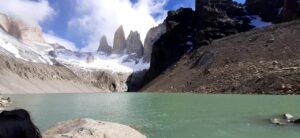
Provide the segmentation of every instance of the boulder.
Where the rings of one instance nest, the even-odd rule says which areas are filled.
[[[12,102],[10,98],[11,97],[6,98],[0,97],[0,107],[6,107],[11,105],[12,103]]]
[[[110,55],[112,52],[112,47],[108,45],[107,39],[106,36],[103,36],[100,41],[100,45],[98,49],[98,52],[103,52],[108,55]]]
[[[92,120],[93,119],[76,119],[72,120],[58,123],[57,125],[51,128],[44,133],[43,137],[46,138],[146,138],[146,136],[145,136],[136,130],[128,126],[127,126],[120,124],[108,122]]]
[[[294,116],[288,113],[285,114],[271,118],[270,120],[272,124],[278,125],[282,126],[290,124],[299,124],[299,122],[300,120],[295,118]]]
[[[150,62],[152,50],[153,49],[153,45],[161,36],[162,35],[166,33],[166,25],[167,24],[163,23],[159,25],[150,29],[147,34],[144,42],[144,51],[143,58],[144,62]]]
[[[115,54],[123,54],[126,48],[126,43],[125,34],[122,26],[120,26],[116,31],[114,37],[113,48],[112,53]]]
[[[3,30],[7,32],[9,27],[9,21],[8,17],[4,14],[1,14],[0,12],[0,26]]]
[[[11,17],[9,22],[9,26],[8,33],[13,36],[22,41],[31,42],[36,42],[45,43],[45,41],[43,37],[43,33],[41,29],[38,25],[33,25],[25,22],[17,18],[13,17]]]
[[[136,31],[135,32],[131,31],[126,41],[126,50],[128,55],[129,53],[130,57],[135,58],[141,58],[143,55],[143,45],[140,38],[140,34]]]

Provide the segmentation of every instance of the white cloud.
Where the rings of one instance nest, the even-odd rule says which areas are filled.
[[[0,0],[0,12],[5,14],[9,16],[13,16],[18,18],[30,24],[33,24],[39,26],[39,23],[43,22],[52,17],[55,13],[53,9],[49,4],[48,0],[39,0],[35,1],[31,0]],[[59,37],[55,35],[53,31],[48,31],[48,33],[44,33],[43,35],[45,40],[49,43],[57,43],[67,48],[74,51],[78,50],[75,44],[74,43]]]
[[[44,21],[49,17],[54,14],[54,10],[50,7],[48,1],[46,0],[40,0],[36,1],[28,0],[0,0],[0,12],[4,13],[10,16],[15,16],[21,19],[30,23],[34,23],[37,24],[43,21]]]
[[[45,41],[49,43],[54,44],[56,43],[61,45],[65,47],[67,49],[74,51],[78,51],[78,50],[75,44],[74,43],[59,37],[54,34],[53,31],[48,32],[50,33],[45,33],[43,34]]]
[[[166,0],[139,0],[134,4],[131,3],[130,0],[76,0],[77,12],[76,16],[69,23],[69,29],[74,30],[79,33],[84,35],[88,35],[87,46],[81,50],[84,51],[94,51],[98,48],[100,39],[102,35],[106,35],[108,39],[109,44],[112,45],[114,33],[117,28],[121,25],[123,25],[126,36],[129,34],[130,30],[137,30],[141,35],[142,42],[143,42],[147,32],[151,27],[155,26],[163,20],[166,16],[166,12],[163,7],[166,3]],[[159,17],[153,18],[154,13],[156,15],[162,15]]]

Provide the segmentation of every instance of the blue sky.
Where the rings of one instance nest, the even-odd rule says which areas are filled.
[[[95,51],[98,47],[99,41],[103,35],[107,36],[109,44],[112,45],[114,31],[121,25],[123,25],[126,35],[128,35],[130,30],[136,31],[140,31],[142,42],[148,30],[152,27],[162,22],[165,17],[168,10],[174,10],[180,7],[194,7],[194,0],[8,0],[4,1],[0,1],[0,11],[9,15],[18,16],[32,23],[39,24],[45,33],[44,37],[52,42],[57,42],[65,44],[69,49],[87,51]],[[246,0],[239,0],[239,2],[243,2]]]

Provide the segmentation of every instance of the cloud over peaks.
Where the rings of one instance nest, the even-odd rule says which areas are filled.
[[[126,36],[129,34],[130,30],[137,30],[141,35],[142,42],[147,32],[151,27],[155,26],[163,20],[166,15],[166,11],[164,9],[164,5],[166,4],[166,0],[138,0],[133,3],[131,0],[76,0],[76,15],[69,23],[69,30],[76,30],[76,32],[81,34],[86,37],[87,40],[86,47],[81,50],[86,51],[94,51],[98,48],[100,39],[102,35],[106,35],[108,39],[109,44],[112,45],[114,33],[117,28],[121,25],[123,25]]]
[[[46,19],[54,14],[54,10],[50,7],[48,1],[46,0],[39,0],[35,1],[29,0],[0,0],[0,12],[6,14],[10,16],[15,16],[27,22],[37,24],[46,20]]]

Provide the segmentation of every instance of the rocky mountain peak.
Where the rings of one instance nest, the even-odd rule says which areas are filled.
[[[4,14],[0,13],[0,26],[3,30],[7,32],[9,27],[9,21],[8,17]]]
[[[120,26],[116,31],[114,37],[113,45],[113,49],[112,53],[117,54],[121,54],[125,51],[126,45],[125,32],[124,34],[123,26]]]
[[[19,39],[19,40],[31,42],[38,42],[45,43],[45,41],[43,37],[43,33],[41,29],[38,25],[32,25],[25,22],[17,18],[13,17],[11,17],[9,21],[9,26],[8,33],[13,36]]]
[[[135,58],[141,58],[143,55],[143,45],[140,38],[140,34],[136,31],[131,31],[126,41],[126,46],[127,54],[128,54],[134,57]]]
[[[150,62],[152,50],[153,49],[153,45],[161,36],[162,35],[165,33],[166,33],[166,25],[167,24],[163,23],[161,24],[156,27],[151,28],[148,32],[145,39],[144,44],[144,54],[143,56],[144,62]]]
[[[105,35],[101,38],[100,43],[100,45],[98,49],[98,52],[103,52],[108,55],[110,55],[112,52],[112,47],[110,46],[109,45],[107,41],[107,37]]]

